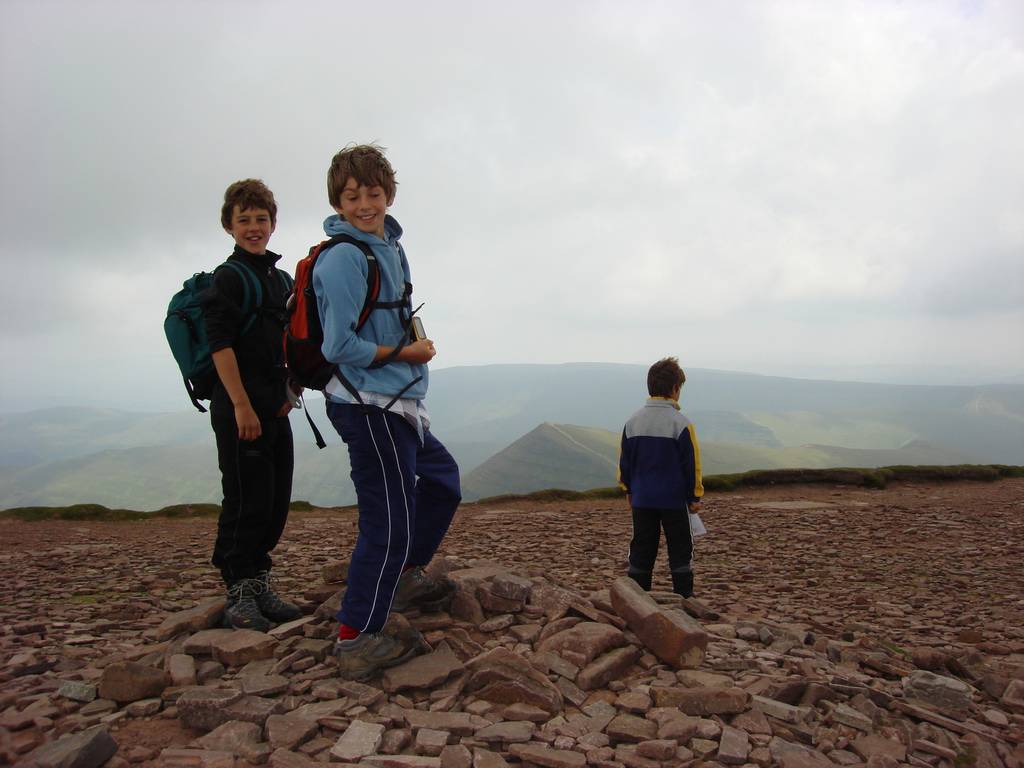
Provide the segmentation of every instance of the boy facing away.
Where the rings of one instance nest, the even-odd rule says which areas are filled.
[[[333,157],[327,176],[329,201],[337,214],[325,219],[324,230],[330,237],[344,235],[361,245],[342,241],[321,252],[311,278],[324,331],[323,356],[338,367],[325,389],[328,417],[347,446],[359,512],[359,533],[351,557],[345,594],[337,617],[340,624],[335,651],[341,677],[363,680],[426,649],[423,638],[416,631],[401,636],[382,633],[389,611],[436,607],[450,597],[454,587],[446,580],[435,580],[424,572],[447,531],[461,498],[458,464],[430,430],[430,420],[423,403],[428,385],[427,363],[436,355],[433,340],[416,338],[412,330],[411,278],[408,261],[399,240],[403,229],[387,212],[396,195],[395,173],[377,146],[350,145]],[[367,291],[368,257],[365,247],[377,262],[381,281],[380,294],[363,327],[355,330]]]
[[[226,583],[228,599],[224,623],[230,627],[268,631],[272,623],[300,619],[302,610],[278,597],[270,586],[271,554],[283,532],[288,514],[293,472],[293,445],[288,413],[291,408],[281,340],[286,317],[285,304],[292,280],[274,266],[281,256],[266,249],[276,225],[277,206],[271,191],[259,180],[247,179],[228,186],[221,214],[221,224],[236,244],[228,261],[215,270],[212,290],[204,307],[204,318],[217,379],[211,397],[210,413],[222,479],[223,500],[212,559]],[[253,280],[258,280],[263,300],[244,315],[247,294],[254,301]]]
[[[630,417],[623,428],[619,469],[620,485],[625,491],[632,511],[633,535],[630,545],[628,575],[649,592],[662,529],[665,533],[674,592],[688,598],[693,594],[692,554],[693,546],[688,511],[698,512],[703,494],[699,446],[693,424],[680,412],[678,401],[685,376],[676,358],[658,360],[648,371],[647,383],[650,396],[644,407]]]

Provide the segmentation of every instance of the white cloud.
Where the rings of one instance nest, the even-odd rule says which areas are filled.
[[[0,379],[2,408],[12,408],[25,376],[38,383],[39,399],[68,394],[49,372],[59,366],[95,388],[131,388],[138,403],[173,404],[174,370],[159,330],[167,299],[187,273],[216,264],[230,249],[217,221],[222,190],[237,177],[260,176],[274,189],[282,209],[273,247],[292,265],[319,236],[326,205],[323,176],[332,152],[351,140],[376,140],[387,146],[401,183],[394,212],[406,229],[416,288],[443,364],[586,359],[637,362],[680,348],[693,363],[750,370],[782,360],[802,368],[828,358],[863,366],[934,359],[1024,369],[1022,280],[1024,177],[1024,11],[1018,3],[757,2],[753,3],[520,3],[510,7],[466,2],[354,4],[35,2],[10,1],[0,6],[0,94],[7,109],[0,127],[0,250],[5,266],[25,276],[0,286],[7,315],[0,351],[19,368]]]

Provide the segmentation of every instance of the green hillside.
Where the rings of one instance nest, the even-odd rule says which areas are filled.
[[[620,433],[594,428],[544,423],[463,477],[463,492],[467,500],[512,493],[525,493],[552,488],[579,490],[611,486],[616,482]],[[706,475],[729,474],[759,469],[806,468],[811,469],[841,467],[868,468],[897,465],[940,465],[968,463],[963,456],[947,449],[920,442],[914,442],[896,449],[863,449],[818,445],[777,448],[701,441],[702,472]]]

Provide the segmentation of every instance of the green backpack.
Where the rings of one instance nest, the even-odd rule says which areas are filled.
[[[201,412],[207,412],[198,400],[210,398],[217,378],[209,347],[202,309],[213,285],[214,273],[198,272],[185,281],[182,288],[171,299],[164,324],[165,335],[181,373],[186,390],[192,403]],[[251,268],[238,261],[226,261],[221,267],[233,269],[241,278],[243,289],[242,315],[247,317],[239,335],[247,333],[257,321],[257,309],[262,305],[262,288],[259,280]],[[280,270],[276,270],[284,283],[288,282]]]

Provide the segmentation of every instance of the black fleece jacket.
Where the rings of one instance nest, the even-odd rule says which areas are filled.
[[[228,261],[242,261],[259,279],[262,291],[262,301],[252,327],[243,334],[243,330],[251,314],[243,314],[244,292],[243,278],[234,270],[222,268],[216,269],[212,288],[204,304],[204,318],[211,353],[231,347],[237,359],[242,382],[255,412],[261,420],[274,417],[286,400],[285,388],[287,377],[283,354],[283,335],[287,320],[286,302],[292,281],[288,274],[274,267],[281,255],[268,251],[262,255],[252,255],[237,245]],[[218,378],[210,402],[215,412],[233,408],[225,388]]]

